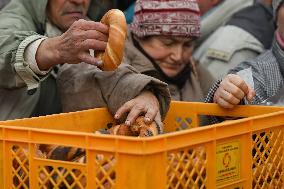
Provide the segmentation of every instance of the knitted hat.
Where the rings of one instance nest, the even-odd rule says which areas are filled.
[[[132,32],[139,37],[142,37],[154,35],[160,35],[190,37],[200,37],[200,13],[198,5],[196,0],[137,0],[135,7],[134,19],[130,27]]]
[[[283,0],[273,0],[272,2],[273,10],[274,18],[278,17],[277,16],[277,12],[280,6],[283,2]]]

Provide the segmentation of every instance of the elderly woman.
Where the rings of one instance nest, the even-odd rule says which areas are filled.
[[[200,36],[200,12],[196,0],[171,0],[167,1],[157,0],[137,0],[135,7],[134,22],[130,25],[125,51],[125,56],[129,63],[140,72],[158,79],[165,82],[169,85],[170,92],[173,100],[184,101],[202,101],[204,96],[208,91],[213,79],[208,71],[192,60],[192,54],[195,39]]]

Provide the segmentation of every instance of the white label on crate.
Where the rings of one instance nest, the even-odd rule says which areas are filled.
[[[238,141],[228,143],[218,144],[216,150],[216,182],[217,186],[219,186],[226,183],[235,181],[239,179],[240,179],[240,142]]]

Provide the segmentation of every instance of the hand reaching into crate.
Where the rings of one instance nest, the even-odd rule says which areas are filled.
[[[143,92],[133,99],[127,102],[122,106],[118,109],[114,117],[116,119],[121,119],[127,112],[128,114],[125,123],[125,125],[129,126],[133,124],[139,115],[143,114],[144,115],[144,120],[145,124],[151,124],[154,120],[158,126],[162,129],[163,125],[161,119],[161,115],[159,109],[159,102],[155,95],[152,92],[148,91],[143,91]]]

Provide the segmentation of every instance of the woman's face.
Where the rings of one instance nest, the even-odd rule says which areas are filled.
[[[183,37],[158,36],[152,36],[145,39],[139,40],[139,43],[149,56],[151,56],[165,74],[169,77],[173,77],[180,73],[186,65],[186,64],[190,63],[190,59],[192,55],[193,48],[193,44],[192,39]]]

